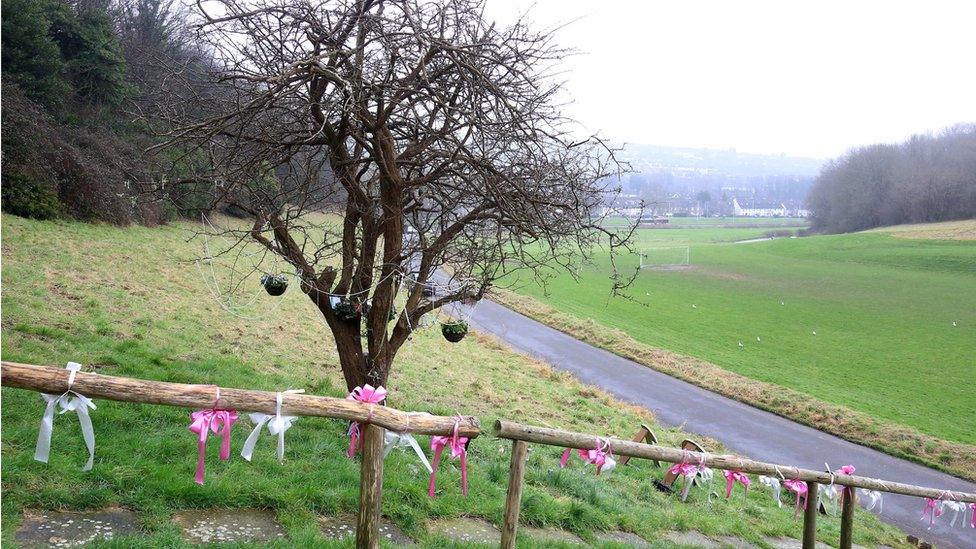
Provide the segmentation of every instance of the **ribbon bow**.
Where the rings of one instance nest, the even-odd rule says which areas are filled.
[[[433,469],[416,439],[410,433],[398,433],[386,430],[384,444],[384,459],[396,448],[404,448],[409,447],[413,449],[422,462],[429,473],[433,473]]]
[[[807,499],[808,491],[807,483],[799,479],[788,479],[783,481],[783,485],[789,490],[796,494],[796,506],[794,514],[794,519],[798,513],[802,502],[802,506],[805,510],[808,503]]]
[[[711,481],[713,475],[712,470],[704,466],[705,457],[704,454],[700,456],[698,465],[690,463],[691,455],[685,451],[682,462],[673,464],[668,472],[683,477],[683,487],[681,497],[681,501],[686,501],[688,494],[696,476],[702,474],[703,478],[707,477],[707,481]]]
[[[381,403],[387,397],[387,390],[382,386],[375,388],[368,384],[362,386],[358,386],[352,390],[346,398],[348,400],[354,400],[373,405]],[[347,455],[350,459],[354,457],[357,450],[362,448],[362,442],[361,433],[362,427],[359,422],[352,422],[348,431],[348,435],[350,439]],[[372,416],[372,408],[369,415]]]
[[[578,449],[578,455],[584,462],[595,465],[597,475],[604,471],[608,473],[612,471],[616,466],[616,462],[612,456],[612,450],[609,443],[597,437],[594,449]],[[560,467],[565,468],[572,453],[572,448],[567,448],[562,455],[560,461]]]
[[[735,482],[739,482],[743,485],[745,492],[745,496],[747,497],[750,480],[747,474],[740,471],[735,471],[725,470],[723,473],[726,479],[726,499],[730,498]]]
[[[85,443],[89,453],[89,458],[81,470],[88,471],[92,470],[95,447],[95,441],[92,423],[89,414],[89,409],[95,410],[96,406],[91,400],[71,389],[76,374],[82,367],[79,363],[69,362],[65,367],[69,371],[68,388],[62,395],[57,395],[42,393],[41,395],[46,404],[37,439],[34,459],[44,463],[48,462],[51,444],[55,408],[60,407],[60,415],[72,411],[77,414]]]
[[[206,443],[209,431],[213,431],[218,436],[222,437],[219,456],[222,461],[230,458],[231,428],[233,423],[237,421],[238,415],[235,410],[219,409],[215,408],[208,410],[200,410],[191,413],[191,423],[188,429],[198,435],[198,461],[195,476],[195,483],[204,485]]]
[[[762,484],[771,488],[773,492],[775,500],[776,500],[778,507],[782,507],[781,494],[781,484],[778,478],[761,475],[763,476],[759,476],[759,482]]]
[[[283,394],[296,394],[303,393],[304,389],[295,389],[276,393],[276,411],[274,415],[259,413],[250,413],[249,417],[255,426],[242,447],[241,455],[246,461],[251,461],[254,448],[263,427],[267,424],[268,432],[277,436],[277,449],[276,453],[279,463],[283,463],[284,455],[284,434],[298,418],[294,416],[282,416],[282,400]]]
[[[961,521],[961,525],[965,526],[965,512],[968,506],[965,502],[953,501],[944,501],[942,504],[943,509],[950,511],[953,513],[949,528],[954,527],[955,523],[961,514],[963,517],[963,521]]]
[[[940,495],[940,501],[930,497],[925,498],[925,505],[921,516],[921,520],[925,520],[927,514],[929,517],[929,524],[928,529],[931,529],[934,524],[935,519],[943,514],[942,506],[938,503],[942,500]]]
[[[877,506],[879,515],[883,509],[883,492],[865,489],[860,490],[861,497],[865,500],[864,506],[866,510],[871,511]]]
[[[434,452],[434,460],[429,480],[428,491],[429,497],[434,497],[435,492],[436,476],[437,469],[445,446],[451,447],[450,457],[455,459],[460,457],[461,473],[462,494],[467,496],[467,451],[468,437],[459,437],[459,422],[455,422],[455,424],[452,436],[433,436],[431,440],[431,448]]]

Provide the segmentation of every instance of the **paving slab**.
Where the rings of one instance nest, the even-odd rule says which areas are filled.
[[[337,517],[327,516],[322,516],[317,519],[324,537],[332,539],[339,539],[354,536],[357,530],[356,517],[349,515],[342,515]],[[385,518],[381,518],[379,528],[380,538],[397,545],[413,545],[413,540],[408,536],[396,525]]]
[[[633,547],[643,548],[652,546],[649,542],[637,535],[633,533],[621,531],[608,531],[598,533],[594,536],[598,542],[605,543],[614,543],[627,544]]]
[[[802,541],[797,539],[782,537],[767,537],[763,540],[776,549],[802,549]],[[831,546],[817,540],[815,547],[818,549],[832,549]]]
[[[693,530],[681,532],[676,531],[667,533],[662,538],[679,545],[708,548],[713,548],[717,549],[721,547],[721,544],[699,532]]]
[[[523,534],[541,541],[551,541],[581,545],[585,543],[582,539],[570,532],[564,530],[552,528],[539,528],[519,525],[517,534],[520,538]]]
[[[173,515],[172,520],[182,528],[182,538],[189,542],[196,543],[266,542],[285,538],[287,532],[277,521],[275,515],[272,511],[256,509],[195,509],[180,511]]]
[[[55,547],[60,548],[79,547],[96,540],[110,540],[118,536],[139,534],[141,530],[137,513],[121,508],[108,508],[94,511],[42,511],[26,510],[21,524],[14,537],[21,547]]]
[[[757,549],[756,545],[744,539],[733,536],[717,536],[716,539],[721,543],[723,547],[730,547],[736,549]]]
[[[501,540],[501,533],[495,526],[481,519],[464,517],[460,518],[435,520],[430,525],[430,531],[448,538],[454,541],[466,543],[477,543],[499,545]]]

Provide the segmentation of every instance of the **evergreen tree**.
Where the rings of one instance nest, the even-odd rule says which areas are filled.
[[[41,0],[2,0],[0,4],[2,11],[2,72],[4,80],[17,84],[29,98],[51,109],[58,107],[70,91],[70,86],[62,77],[65,66],[58,45],[49,35],[51,24]]]

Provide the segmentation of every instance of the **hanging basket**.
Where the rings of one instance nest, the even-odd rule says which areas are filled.
[[[336,316],[341,320],[348,323],[355,323],[359,321],[362,315],[361,306],[358,305],[350,300],[345,299],[340,301],[333,306],[333,310]]]
[[[440,328],[445,339],[453,343],[460,342],[466,335],[468,331],[468,326],[466,322],[462,321],[442,323]]]
[[[269,295],[274,296],[281,296],[286,290],[288,285],[287,278],[283,275],[273,275],[267,274],[261,277],[261,282]]]

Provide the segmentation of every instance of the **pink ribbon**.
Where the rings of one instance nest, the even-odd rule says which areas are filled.
[[[929,516],[929,524],[928,529],[931,529],[934,524],[935,519],[943,514],[943,510],[936,499],[927,497],[925,500],[925,505],[921,516],[921,520],[924,520],[928,514]]]
[[[593,449],[578,449],[578,455],[584,462],[595,465],[597,469],[598,476],[605,467],[609,471],[615,467],[615,463],[609,443],[598,438]],[[567,448],[563,453],[560,460],[560,467],[565,468],[572,453],[572,448]]]
[[[744,487],[745,492],[747,496],[750,480],[748,475],[739,471],[724,470],[723,473],[727,481],[726,488],[726,498],[729,499],[735,482],[740,482]]]
[[[354,400],[369,404],[379,404],[387,397],[387,390],[381,386],[377,388],[367,384],[361,387],[358,386],[349,393],[346,398],[348,400]],[[362,427],[359,422],[353,422],[350,426],[347,434],[351,438],[347,452],[347,456],[352,459],[355,455],[357,450],[362,448],[362,440],[361,433]],[[372,409],[369,414],[372,415]]]
[[[445,446],[450,446],[450,458],[460,458],[461,470],[461,475],[462,495],[467,496],[467,451],[468,437],[459,437],[459,422],[456,422],[452,436],[433,436],[431,440],[431,448],[434,452],[434,457],[432,469],[429,480],[428,491],[429,498],[435,496],[436,475],[440,460]]]
[[[192,412],[189,430],[198,434],[198,461],[195,476],[195,482],[203,486],[205,469],[206,443],[209,431],[213,431],[218,436],[222,437],[219,456],[222,461],[230,458],[231,426],[238,418],[237,412],[233,410],[212,409]]]
[[[808,487],[806,482],[798,479],[788,479],[783,481],[783,484],[786,488],[796,494],[796,506],[794,514],[794,519],[798,513],[801,506],[801,500],[802,502],[802,506],[805,510],[807,506],[807,497]]]
[[[856,468],[851,464],[843,466],[834,472],[836,474],[853,475],[856,469]],[[842,504],[845,496],[848,492],[852,490],[852,488],[848,486],[843,486],[840,494],[839,499]]]

